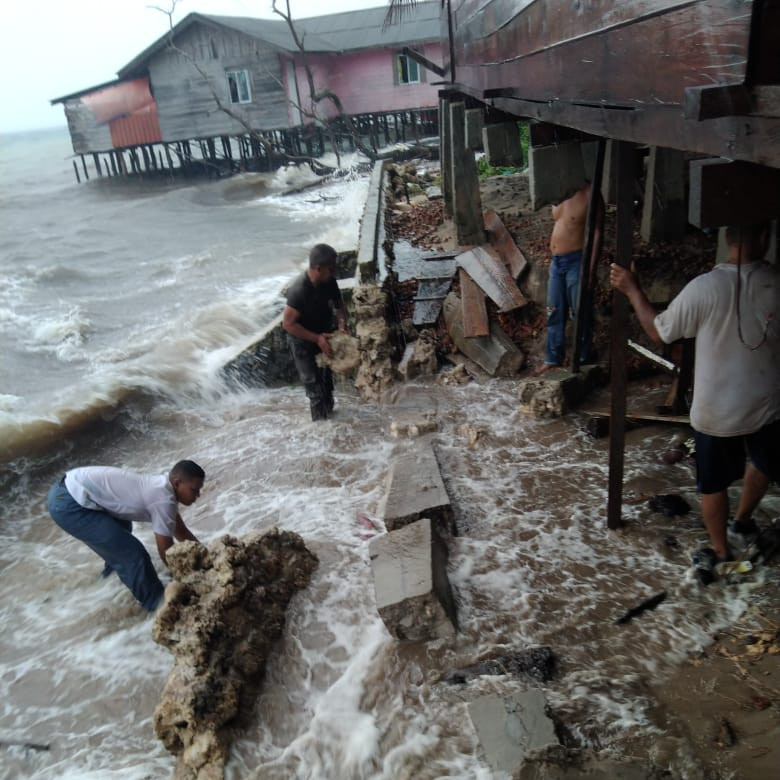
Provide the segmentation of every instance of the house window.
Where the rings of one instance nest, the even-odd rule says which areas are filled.
[[[248,103],[252,101],[250,88],[249,73],[245,68],[241,70],[231,70],[226,72],[227,79],[231,103],[235,104],[242,103]]]
[[[403,54],[399,54],[396,61],[397,79],[399,84],[405,84],[420,83],[420,71],[418,63],[407,56]]]

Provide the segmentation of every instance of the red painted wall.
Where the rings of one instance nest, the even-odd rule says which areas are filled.
[[[396,111],[426,107],[437,107],[439,85],[434,86],[431,82],[440,81],[440,77],[420,66],[421,76],[426,80],[418,84],[394,84],[395,56],[401,49],[385,49],[354,52],[337,55],[306,55],[317,89],[328,88],[339,96],[346,113],[352,115],[371,112]],[[296,55],[296,75],[302,104],[308,109],[309,88],[305,70],[302,65],[300,55]],[[441,44],[436,42],[413,48],[435,64],[440,65],[442,61]],[[324,117],[332,117],[338,113],[329,100],[319,103],[318,114]],[[294,85],[288,85],[290,97],[295,100]]]

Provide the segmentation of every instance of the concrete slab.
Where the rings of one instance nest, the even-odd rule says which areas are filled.
[[[371,539],[369,549],[378,611],[391,635],[402,641],[429,641],[453,636],[457,627],[457,618],[454,601],[446,570],[448,557],[447,545],[430,519],[424,518],[387,534]]]
[[[488,163],[492,166],[499,167],[504,166],[519,167],[523,166],[523,156],[519,128],[516,121],[485,125],[482,131],[482,141]]]
[[[536,210],[543,206],[561,201],[565,195],[583,186],[585,179],[585,167],[579,141],[573,141],[542,147],[530,147],[529,152],[529,191],[532,209]]]
[[[400,448],[391,465],[386,484],[386,490],[377,512],[390,532],[425,517],[430,519],[441,532],[455,534],[453,509],[441,476],[430,436],[412,441]]]
[[[520,768],[529,752],[543,749],[559,744],[553,722],[546,714],[546,700],[542,692],[536,688],[503,698],[492,694],[468,703],[468,711],[489,765],[495,772],[507,772],[511,777]]]

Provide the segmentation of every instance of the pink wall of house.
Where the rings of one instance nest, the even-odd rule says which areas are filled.
[[[416,84],[395,84],[396,55],[400,53],[400,49],[369,50],[335,55],[306,55],[313,75],[316,89],[327,88],[339,95],[346,113],[352,115],[371,112],[391,111],[425,107],[437,107],[439,85],[435,86],[430,82],[442,80],[434,73],[426,70],[420,65],[420,77],[425,80]],[[301,102],[305,107],[308,103],[309,89],[306,73],[301,63],[300,55],[296,55],[296,74]],[[421,46],[412,47],[434,63],[441,65],[441,43],[435,42]],[[330,101],[322,101],[317,109],[320,116],[332,117],[337,113]],[[291,99],[295,100],[295,84],[287,83]],[[294,113],[290,109],[290,119],[293,124]]]

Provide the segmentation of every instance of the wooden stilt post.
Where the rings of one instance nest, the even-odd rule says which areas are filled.
[[[109,158],[113,175],[115,176],[119,175],[119,171],[118,171],[116,159],[116,155],[115,151],[109,152]]]
[[[80,175],[79,174],[78,167],[75,160],[72,160],[72,162],[77,181],[77,183],[81,183]]]
[[[592,316],[592,292],[591,287],[592,275],[591,271],[598,259],[591,258],[594,246],[605,156],[606,139],[601,138],[598,143],[595,165],[592,178],[586,223],[586,233],[580,268],[579,283],[576,306],[576,316],[573,341],[571,365],[571,373],[579,373],[580,355],[579,345],[583,335],[585,318]]]
[[[98,177],[102,177],[102,169],[100,163],[98,154],[94,152],[93,156],[93,160]]]
[[[84,155],[81,155],[81,160],[83,172],[86,180],[89,180],[89,176],[85,161]]]
[[[630,307],[628,299],[621,293],[615,290],[612,294],[611,338],[610,349],[611,379],[611,404],[609,434],[609,465],[607,519],[608,529],[622,528],[622,501],[624,466],[625,424],[627,381],[627,338]],[[634,150],[633,145],[627,142],[619,142],[617,153],[617,172],[616,262],[625,268],[630,268],[632,249],[632,234]]]
[[[173,163],[168,143],[164,144],[165,153],[169,170],[172,171],[173,169]]]

